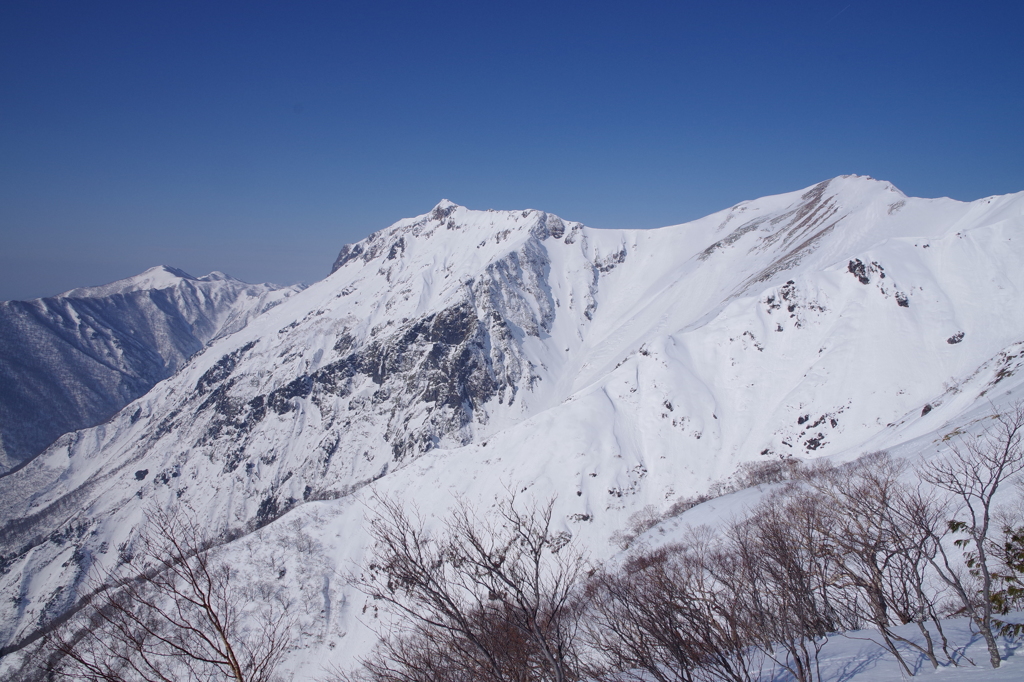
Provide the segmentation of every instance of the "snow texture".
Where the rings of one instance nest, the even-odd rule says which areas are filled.
[[[908,457],[929,457],[946,447],[942,437],[1023,395],[1019,371],[1024,357],[1024,193],[966,202],[906,197],[889,183],[848,175],[795,192],[749,201],[694,222],[655,230],[595,230],[540,211],[475,211],[447,202],[342,249],[331,275],[204,348],[175,374],[103,424],[63,436],[17,472],[0,479],[0,592],[0,645],[15,645],[76,601],[84,576],[112,565],[151,505],[188,508],[215,532],[238,528],[248,533],[219,550],[243,569],[263,561],[286,567],[280,584],[305,608],[301,643],[286,665],[295,680],[312,679],[327,663],[348,664],[375,641],[364,598],[336,576],[358,569],[370,550],[363,522],[377,494],[404,500],[435,521],[461,496],[484,513],[513,489],[524,499],[555,497],[558,522],[598,562],[616,555],[608,537],[647,504],[660,510],[727,477],[743,462],[781,457],[850,459],[880,448]]]
[[[177,269],[160,266],[136,276],[98,287],[74,289],[55,297],[26,301],[0,301],[0,474],[24,462],[64,433],[99,424],[167,377],[210,341],[240,330],[251,317],[270,308],[300,289],[265,284],[249,285],[217,272],[197,279]]]

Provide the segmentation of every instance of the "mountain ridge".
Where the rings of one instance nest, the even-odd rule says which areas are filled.
[[[208,342],[242,328],[251,318],[299,289],[266,284],[250,285],[216,272],[198,279],[176,268],[157,266],[140,274],[105,285],[73,289],[53,297],[22,301],[0,302],[0,426],[0,465],[5,471],[22,464],[63,433],[99,423],[167,377]]]
[[[739,463],[772,457],[849,459],[870,449],[903,448],[909,457],[941,446],[941,435],[1020,393],[1021,344],[1024,340],[1023,193],[969,202],[907,197],[887,183],[846,175],[798,191],[746,202],[690,223],[651,230],[595,230],[540,211],[474,211],[446,202],[342,248],[331,275],[195,355],[177,374],[100,426],[65,436],[14,476],[0,479],[0,552],[5,558],[0,590],[26,598],[0,612],[2,642],[17,641],[69,605],[83,576],[116,558],[99,550],[129,542],[147,504],[188,507],[212,528],[286,533],[290,518],[319,539],[331,566],[359,565],[367,548],[361,506],[372,492],[416,502],[426,514],[439,514],[458,495],[486,504],[514,487],[540,499],[554,495],[560,526],[605,556],[610,533],[646,504],[661,509],[730,475]],[[372,641],[359,624],[358,598],[337,586],[328,622],[317,625],[309,646],[344,641],[347,656]]]
[[[244,285],[248,284],[219,271],[214,271],[204,276],[195,277],[181,269],[165,265],[158,265],[138,274],[109,283],[94,286],[74,288],[57,295],[56,298],[87,298],[104,297],[119,293],[150,289],[165,289],[180,285],[182,281],[203,282],[226,281]],[[287,288],[278,285],[266,284],[272,290]]]

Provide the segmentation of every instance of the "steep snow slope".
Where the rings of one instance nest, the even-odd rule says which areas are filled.
[[[168,376],[209,341],[241,329],[249,319],[296,292],[298,288],[246,284],[217,272],[197,279],[177,269],[159,266],[133,277],[102,286],[71,290],[55,297],[26,301],[0,302],[0,474],[42,450],[62,434],[101,422]]]
[[[0,554],[5,555],[0,608],[0,642],[15,643],[73,603],[87,571],[111,564],[150,504],[186,507],[216,530],[255,527],[298,505],[291,514],[224,549],[242,563],[280,551],[288,568],[281,583],[304,605],[303,652],[290,662],[300,680],[316,673],[322,660],[346,661],[373,641],[360,616],[362,601],[337,579],[365,558],[364,507],[371,490],[416,504],[429,518],[461,495],[487,503],[512,488],[542,498],[555,493],[561,523],[600,558],[611,553],[607,538],[634,511],[650,503],[662,508],[731,473],[739,462],[765,457],[853,457],[864,451],[913,443],[916,454],[949,430],[1019,392],[1024,337],[1024,194],[964,202],[907,198],[890,184],[853,176],[826,181],[806,190],[752,201],[688,224],[648,231],[594,230],[536,211],[482,213],[444,202],[422,217],[405,220],[342,250],[332,275],[204,350],[178,373],[98,427],[64,436],[26,467],[0,481]]]

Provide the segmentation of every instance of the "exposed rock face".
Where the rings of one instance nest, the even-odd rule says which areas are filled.
[[[428,517],[461,493],[487,503],[513,486],[541,497],[556,495],[559,518],[600,556],[611,533],[645,504],[662,508],[731,474],[737,464],[762,457],[843,457],[917,441],[1019,386],[1024,303],[1014,292],[1024,288],[1024,194],[967,203],[906,198],[888,183],[846,176],[797,192],[748,202],[692,223],[650,231],[593,230],[539,211],[472,211],[447,202],[343,248],[330,276],[199,352],[175,374],[100,426],[65,435],[23,469],[0,480],[0,590],[21,600],[0,601],[0,644],[18,641],[73,602],[87,570],[116,561],[115,551],[145,519],[146,505],[186,506],[219,530],[250,531],[284,514],[267,532],[297,517],[321,525],[337,565],[362,560],[362,507],[370,488],[418,505]],[[346,658],[358,652],[359,614],[357,598],[343,593],[310,648],[343,641]],[[311,505],[334,520],[313,522]]]
[[[172,268],[158,267],[132,278],[99,287],[73,290],[59,296],[28,301],[0,301],[0,473],[26,461],[64,433],[101,423],[171,374],[210,341],[241,329],[253,315],[263,312],[295,292],[297,288],[247,284],[217,273],[198,279]]]

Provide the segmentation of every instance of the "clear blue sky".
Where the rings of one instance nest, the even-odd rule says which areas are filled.
[[[540,208],[595,227],[653,227],[690,220],[750,198],[791,190],[840,174],[857,173],[889,180],[910,195],[967,199],[1024,190],[1024,10],[1022,2],[747,1],[703,2],[323,2],[138,2],[4,0],[0,5],[0,299],[29,298],[113,280],[165,263],[199,275],[217,269],[248,281],[314,281],[326,275],[339,248],[403,217],[424,213],[443,197],[473,208]]]

